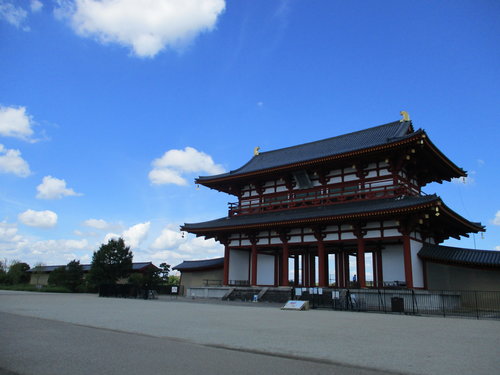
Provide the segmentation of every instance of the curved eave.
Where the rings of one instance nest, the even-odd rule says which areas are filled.
[[[173,270],[177,270],[181,272],[192,272],[207,271],[211,270],[222,269],[223,267],[223,265],[218,265],[214,266],[205,267],[189,268],[180,268],[174,267]]]
[[[424,141],[424,143],[429,149],[436,158],[448,168],[449,168],[452,173],[449,175],[455,178],[461,177],[465,177],[467,175],[465,171],[454,163],[441,152],[434,144],[429,138],[424,130],[421,137]]]
[[[264,229],[278,227],[313,224],[321,223],[326,221],[331,222],[341,222],[356,221],[369,218],[389,216],[394,216],[400,214],[405,214],[414,211],[435,207],[436,203],[438,200],[409,207],[392,209],[380,210],[363,213],[336,215],[331,215],[304,219],[284,220],[273,222],[253,224],[215,227],[199,228],[189,228],[189,224],[186,224],[180,228],[185,231],[199,235],[212,232],[226,232],[234,230],[243,230]]]
[[[347,152],[320,158],[303,161],[245,173],[231,173],[215,176],[200,176],[194,181],[198,184],[231,194],[235,194],[229,187],[223,185],[229,185],[233,182],[251,179],[257,176],[261,176],[279,173],[319,165],[333,161],[339,161],[362,157],[374,153],[381,153],[400,148],[413,143],[417,145],[423,139],[423,145],[427,147],[429,151],[442,165],[444,169],[448,168],[449,172],[444,179],[449,180],[460,177],[466,176],[466,172],[455,164],[442,153],[430,140],[424,130],[419,130],[412,135],[401,140],[372,147]]]

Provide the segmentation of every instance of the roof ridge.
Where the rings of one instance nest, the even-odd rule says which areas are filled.
[[[300,147],[305,146],[317,144],[330,141],[334,139],[340,139],[350,137],[357,134],[365,133],[372,130],[390,126],[391,125],[402,125],[408,123],[409,125],[408,129],[413,133],[414,132],[413,127],[411,121],[404,121],[396,120],[396,121],[374,126],[367,128],[348,133],[326,138],[318,140],[285,147],[267,151],[259,152],[259,154],[254,156],[247,162],[240,167],[236,169],[230,171],[219,175],[205,176],[197,177],[202,179],[206,177],[210,177],[213,178],[217,176],[230,175],[242,170],[248,165],[252,163],[255,159],[262,155],[271,155],[275,153],[282,152],[288,150],[296,149]],[[401,137],[392,137],[387,139],[388,141],[400,138]]]
[[[362,133],[375,129],[384,127],[389,125],[393,125],[397,123],[402,124],[405,122],[396,121],[371,127],[364,129],[359,130],[352,132],[339,135],[318,140],[309,142],[302,143],[297,145],[289,146],[273,150],[261,152],[260,151],[259,155],[263,154],[267,154],[281,151],[301,147],[299,146],[309,145],[326,141],[329,141],[333,139],[338,139],[343,138],[357,134]],[[393,137],[388,139],[399,138],[397,137]]]

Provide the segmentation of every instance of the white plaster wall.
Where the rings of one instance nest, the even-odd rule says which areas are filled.
[[[373,170],[371,171],[367,174],[366,178],[376,177],[377,175],[377,171]]]
[[[405,281],[404,263],[403,246],[402,244],[400,245],[389,245],[385,247],[382,251],[382,255],[383,277],[385,282],[401,281]]]
[[[358,177],[354,174],[349,174],[344,176],[344,181],[351,181],[358,180]]]
[[[271,244],[281,244],[281,240],[278,238],[271,238]]]
[[[396,229],[387,229],[385,230],[384,231],[384,237],[395,236],[399,236],[402,234]]]
[[[300,243],[302,240],[301,236],[291,236],[290,240],[288,241],[291,243]]]
[[[257,261],[257,285],[274,285],[275,258],[274,255],[258,254]]]
[[[341,233],[341,238],[342,240],[351,239],[356,239],[356,236],[351,232],[343,232],[345,233]]]
[[[379,175],[382,176],[389,175],[392,173],[390,172],[386,169],[382,169],[379,171]]]
[[[315,239],[314,235],[305,235],[304,238],[304,242],[312,242],[316,241],[316,237]]]
[[[424,286],[424,275],[423,264],[421,260],[417,255],[423,245],[422,243],[414,240],[410,240],[411,252],[412,265],[413,281],[413,286],[419,288]]]
[[[381,236],[381,234],[380,230],[369,230],[365,236],[365,238],[377,238]]]
[[[327,237],[326,235],[325,240],[329,241],[330,240],[336,240],[340,239],[337,237],[339,237],[337,233],[329,233],[331,234],[327,234]]]
[[[229,272],[229,280],[249,280],[249,254],[247,251],[230,249]]]

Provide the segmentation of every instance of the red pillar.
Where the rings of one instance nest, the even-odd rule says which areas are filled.
[[[250,282],[251,286],[256,286],[257,284],[257,245],[255,240],[253,243],[252,241],[251,254],[251,278]]]
[[[328,263],[326,260],[327,258],[325,252],[325,247],[323,241],[318,241],[318,279],[319,277],[318,283],[319,287],[326,287],[328,286],[327,273],[327,267]]]
[[[294,282],[295,286],[296,286],[300,285],[299,270],[299,256],[300,255],[296,254],[294,256]]]
[[[309,278],[310,282],[309,283],[311,287],[314,287],[316,284],[316,271],[315,273],[316,267],[315,257],[314,253],[310,252],[309,255],[309,266],[310,264],[309,270],[310,268],[309,274]]]
[[[335,284],[337,288],[339,288],[341,287],[340,280],[341,269],[340,265],[341,259],[340,261],[340,256],[339,252],[335,252],[335,256],[334,254],[335,260]]]
[[[280,278],[280,258],[279,254],[275,254],[274,257],[274,282],[273,286],[277,287],[279,284],[281,279]]]
[[[377,282],[378,280],[377,287],[379,288],[383,288],[384,284],[383,283],[384,279],[383,278],[383,271],[382,256],[382,252],[381,250],[377,250],[376,252],[377,264]]]
[[[403,238],[403,249],[404,259],[405,279],[407,288],[413,288],[413,284],[412,267],[411,253],[410,238],[408,234],[404,234],[402,238]]]
[[[310,284],[308,283],[310,282],[309,275],[309,253],[304,252],[303,255],[303,284],[305,287],[309,287]]]
[[[288,243],[283,243],[282,254],[282,278],[281,285],[286,286],[290,285],[289,284],[289,250]]]
[[[357,245],[358,243],[357,256],[357,278],[360,288],[366,288],[366,282],[365,259],[365,242],[363,238],[358,238]]]
[[[223,285],[229,285],[229,266],[230,252],[229,245],[227,244],[225,245],[224,256],[224,266],[223,281]]]

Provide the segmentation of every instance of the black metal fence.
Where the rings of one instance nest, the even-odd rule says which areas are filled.
[[[132,284],[104,284],[99,287],[98,292],[100,297],[134,298],[153,299],[157,298],[158,294],[173,295],[182,295],[182,286],[176,285],[163,285],[152,288],[141,288]]]
[[[399,290],[389,289],[332,289],[309,288],[301,292],[295,298],[309,301],[312,308],[328,308],[336,310],[365,311],[419,315],[434,315],[446,317],[464,317],[480,319],[500,319],[500,292],[494,291],[424,291],[403,289]]]

